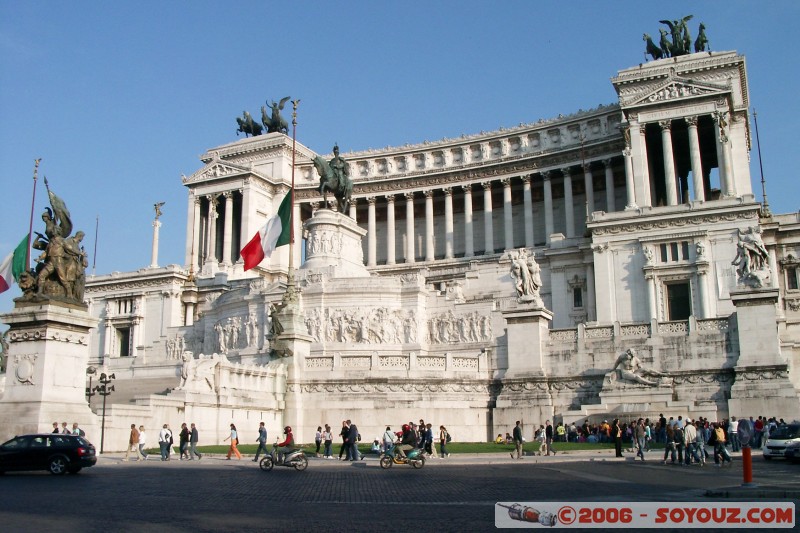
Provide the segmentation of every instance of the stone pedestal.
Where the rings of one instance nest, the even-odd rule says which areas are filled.
[[[284,424],[292,427],[296,442],[313,442],[316,428],[319,424],[316,418],[307,424],[304,419],[304,407],[303,402],[302,379],[305,362],[310,353],[310,349],[313,338],[306,334],[298,332],[290,333],[285,332],[277,337],[278,342],[285,348],[287,354],[291,354],[286,360],[288,367],[287,383],[285,399]]]
[[[5,391],[0,401],[0,440],[5,440],[19,434],[52,431],[52,422],[68,422],[69,428],[76,421],[91,440],[100,441],[99,421],[89,408],[86,398],[86,371],[89,359],[89,330],[97,325],[97,320],[90,316],[85,306],[45,302],[18,302],[13,312],[0,315],[0,320],[10,326],[8,334],[9,348]]]
[[[731,398],[728,402],[730,415],[741,417],[757,415],[775,416],[779,418],[794,419],[800,411],[800,395],[789,379],[788,363],[781,353],[777,327],[776,308],[779,292],[778,288],[731,290],[730,295],[736,309],[736,319],[738,335],[739,357],[734,368],[735,374],[734,382],[731,388]]]
[[[301,270],[322,271],[326,272],[328,277],[335,278],[369,277],[370,275],[364,264],[361,240],[367,231],[359,227],[353,219],[336,211],[328,209],[318,209],[313,217],[305,222],[304,226],[308,234],[306,241],[306,262],[302,265]]]
[[[541,376],[545,375],[543,357],[545,346],[549,339],[549,329],[548,324],[553,316],[552,312],[542,306],[522,303],[516,307],[502,312],[503,317],[506,321],[508,361],[505,377],[516,377],[537,375]]]

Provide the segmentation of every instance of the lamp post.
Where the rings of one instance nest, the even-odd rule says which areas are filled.
[[[103,397],[103,404],[101,422],[101,436],[100,453],[102,454],[104,450],[104,431],[106,407],[106,397],[114,391],[114,385],[109,386],[110,382],[116,378],[113,372],[110,376],[105,373],[101,373],[99,380],[100,384],[94,388],[95,392]]]
[[[88,375],[89,379],[89,383],[86,389],[87,402],[91,408],[91,399],[95,394],[92,388],[92,377],[97,373],[97,368],[93,366],[89,366],[86,370],[86,374]]]

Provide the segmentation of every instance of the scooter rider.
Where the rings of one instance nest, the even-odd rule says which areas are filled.
[[[406,424],[402,426],[402,435],[400,445],[396,447],[398,455],[405,460],[407,458],[405,452],[414,448],[416,443],[416,437],[410,426]]]
[[[286,439],[282,442],[277,444],[278,459],[277,462],[282,465],[283,459],[287,453],[294,449],[294,439],[291,426],[286,426],[283,432],[286,436]]]

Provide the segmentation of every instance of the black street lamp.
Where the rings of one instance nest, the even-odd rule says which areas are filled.
[[[112,393],[115,390],[113,385],[109,386],[110,382],[116,378],[113,372],[110,376],[102,372],[99,379],[100,385],[94,388],[94,392],[101,395],[103,398],[103,405],[101,423],[101,437],[100,452],[102,455],[104,448],[104,431],[106,407],[106,397]]]
[[[89,383],[87,388],[86,386],[86,391],[87,401],[91,408],[91,399],[95,394],[92,388],[92,377],[97,373],[97,368],[93,366],[88,366],[86,372],[89,377]]]

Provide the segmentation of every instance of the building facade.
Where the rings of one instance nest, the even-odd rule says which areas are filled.
[[[335,220],[319,194],[312,149],[296,144],[295,247],[281,247],[258,267],[245,273],[239,250],[277,210],[292,181],[293,141],[279,132],[243,139],[206,151],[200,169],[182,180],[188,191],[185,264],[94,277],[85,288],[91,312],[99,324],[91,336],[92,364],[116,373],[118,391],[112,419],[123,431],[131,415],[152,420],[151,427],[196,416],[221,441],[226,425],[266,422],[273,431],[291,422],[308,441],[317,425],[351,418],[367,433],[418,418],[444,424],[462,440],[485,440],[515,421],[576,420],[619,413],[650,416],[662,412],[715,418],[756,415],[794,417],[800,409],[797,343],[800,339],[800,221],[797,214],[764,214],[752,191],[750,169],[751,136],[745,58],[734,52],[704,52],[649,62],[620,72],[611,80],[619,96],[616,103],[532,124],[435,142],[344,154],[355,186],[347,221]],[[276,354],[272,317],[285,292],[290,252],[296,269],[308,353]],[[511,261],[521,249],[540,265],[542,312],[528,313],[515,292]],[[621,353],[633,348],[644,365],[668,376],[657,385],[619,385],[610,377]],[[734,265],[738,250],[754,241],[765,250],[757,284],[742,278],[755,266]],[[196,367],[214,368],[203,386]]]

